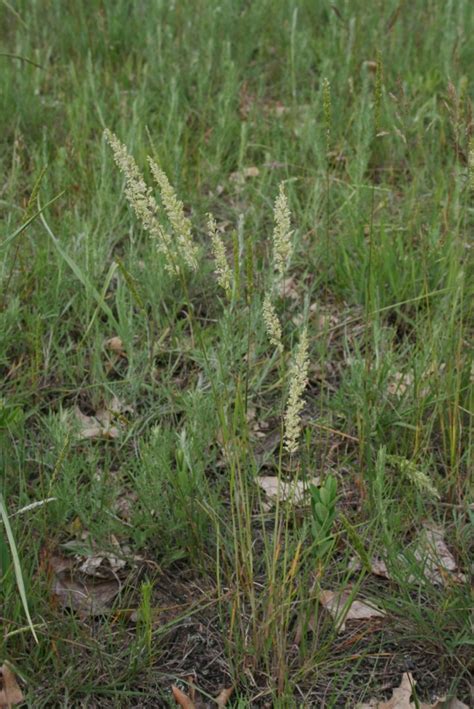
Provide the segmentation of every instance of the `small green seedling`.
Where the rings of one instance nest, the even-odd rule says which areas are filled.
[[[327,554],[331,549],[333,545],[334,539],[331,533],[336,513],[337,485],[336,478],[332,475],[328,475],[321,486],[310,485],[312,518],[311,523],[311,530],[317,556],[321,557]]]
[[[150,581],[144,581],[141,586],[141,595],[140,604],[138,610],[137,637],[138,645],[146,658],[151,658],[152,646],[153,619],[152,600],[152,594],[153,586]]]

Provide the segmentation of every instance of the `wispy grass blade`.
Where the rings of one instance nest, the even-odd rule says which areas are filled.
[[[75,275],[82,284],[87,292],[93,297],[100,308],[106,315],[111,323],[118,331],[119,327],[117,320],[109,307],[105,302],[104,295],[101,295],[84,272],[69,254],[64,250],[59,241],[52,231],[43,214],[44,208],[39,213],[42,224],[50,237],[54,246],[59,254],[71,269]]]
[[[3,496],[0,492],[0,513],[6,532],[12,558],[15,576],[18,589],[30,630],[36,642],[38,643],[38,639],[30,614],[23,577],[20,561],[15,541],[11,527]]]
[[[0,242],[0,249],[6,248],[14,239],[18,236],[46,209],[59,199],[66,192],[62,191],[32,215],[19,227],[2,242]]]

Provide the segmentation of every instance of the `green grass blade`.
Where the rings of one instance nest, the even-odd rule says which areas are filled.
[[[5,528],[11,552],[16,580],[18,589],[30,629],[35,640],[38,644],[38,640],[30,614],[26,594],[20,562],[13,534],[9,521],[7,511],[2,494],[0,492],[0,512]]]
[[[47,207],[51,205],[61,197],[65,193],[62,191],[47,203],[30,217],[17,229],[11,234],[2,242],[0,244],[0,249],[4,248],[25,230]]]
[[[116,329],[120,328],[117,321],[111,310],[105,302],[104,298],[98,291],[75,261],[71,257],[62,247],[59,241],[52,231],[45,218],[43,213],[40,213],[40,218],[42,223],[51,239],[54,246],[59,254],[71,269],[75,275],[82,284],[87,292],[91,294],[101,309],[107,316]]]

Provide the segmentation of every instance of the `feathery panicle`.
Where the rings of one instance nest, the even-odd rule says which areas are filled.
[[[393,455],[387,455],[387,461],[399,468],[399,469],[418,489],[422,494],[425,493],[434,498],[440,499],[440,494],[427,473],[417,467],[418,466],[408,459],[401,456]]]
[[[275,201],[274,210],[274,220],[275,224],[273,234],[273,255],[274,265],[282,278],[287,268],[293,246],[291,240],[292,234],[290,220],[290,213],[287,198],[284,189],[283,183],[281,183],[279,189],[279,194]]]
[[[262,314],[267,334],[271,344],[275,346],[280,352],[283,352],[282,333],[281,325],[277,314],[269,296],[268,293],[265,297],[262,309]]]
[[[175,191],[164,172],[154,160],[150,156],[148,159],[153,176],[160,189],[160,193],[164,208],[174,232],[177,238],[179,251],[183,259],[190,269],[195,271],[198,265],[197,260],[197,249],[193,241],[191,230],[191,222],[185,215],[182,201],[178,199]]]
[[[107,128],[104,132],[105,138],[112,150],[114,161],[126,179],[125,194],[126,198],[144,228],[156,242],[158,250],[166,256],[168,261],[167,269],[175,274],[177,269],[174,263],[171,238],[164,230],[157,218],[158,207],[152,195],[151,190],[147,185],[133,157],[129,154],[125,145],[120,142],[115,134]]]
[[[213,215],[209,213],[208,216],[208,229],[211,239],[212,248],[215,264],[215,272],[218,284],[222,287],[229,299],[231,298],[232,292],[232,274],[226,258],[225,248],[222,240],[217,231],[217,226]]]
[[[471,191],[474,192],[474,138],[471,138],[469,147],[468,160],[468,169],[469,183]]]
[[[301,425],[300,414],[304,404],[303,399],[303,395],[307,382],[309,361],[308,352],[308,343],[307,330],[305,327],[301,334],[299,346],[292,366],[290,372],[290,380],[289,393],[284,423],[285,427],[284,445],[287,451],[291,454],[296,453],[298,446],[298,441],[301,431]]]

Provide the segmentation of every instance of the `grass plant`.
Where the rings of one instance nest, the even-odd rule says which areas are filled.
[[[473,150],[472,85],[474,6],[469,0],[389,2],[287,0],[72,3],[19,0],[0,4],[1,236],[0,243],[0,450],[2,475],[0,487],[0,654],[19,674],[28,707],[173,707],[171,685],[212,698],[224,687],[235,687],[227,706],[339,707],[388,696],[404,672],[413,672],[420,702],[449,694],[469,704],[473,437]],[[374,603],[384,617],[351,622],[348,611],[354,598]],[[328,592],[346,593],[344,630],[321,602]],[[96,613],[70,598],[77,584],[98,602],[110,587],[115,595]],[[272,478],[278,493],[273,501],[260,485],[262,476]]]

